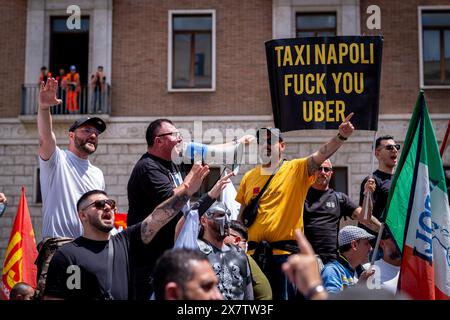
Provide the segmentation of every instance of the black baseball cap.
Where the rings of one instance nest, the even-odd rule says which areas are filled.
[[[101,133],[105,131],[106,127],[106,126],[105,122],[101,119],[97,117],[91,117],[85,116],[81,118],[80,118],[73,123],[69,128],[69,132],[73,132],[74,131],[81,126],[84,125],[88,124],[93,126]]]
[[[257,140],[258,144],[260,140],[260,131],[262,134],[266,133],[267,138],[271,140],[272,136],[277,137],[278,137],[279,142],[283,142],[284,140],[282,135],[279,129],[277,128],[269,128],[263,127],[265,128],[259,128],[256,133]]]

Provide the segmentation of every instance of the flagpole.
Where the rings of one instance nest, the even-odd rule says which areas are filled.
[[[370,264],[372,266],[374,263],[379,249],[379,245],[383,232],[384,227],[384,223],[381,223],[380,226],[377,238],[375,247],[372,253],[372,256]]]
[[[371,166],[369,175],[369,179],[372,179],[373,177],[374,165],[374,155],[376,140],[377,131],[374,131],[374,135],[372,145],[371,164]],[[364,215],[364,219],[367,220],[369,203],[372,199],[372,194],[370,191],[368,195],[366,195],[370,198],[365,201],[364,209],[363,207]]]
[[[449,136],[450,130],[450,120],[449,120],[445,135],[441,146],[440,153],[441,158],[443,158],[443,155],[446,148],[447,142]]]

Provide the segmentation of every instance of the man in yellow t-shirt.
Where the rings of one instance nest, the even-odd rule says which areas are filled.
[[[273,269],[271,274],[267,275],[272,287],[274,300],[292,300],[297,296],[297,290],[288,280],[282,271],[281,266],[293,252],[291,245],[296,246],[294,229],[303,229],[303,207],[308,189],[315,182],[314,171],[327,159],[336,152],[353,132],[354,128],[350,121],[353,114],[352,112],[339,127],[339,132],[318,150],[306,158],[295,159],[290,161],[283,160],[283,155],[286,145],[281,135],[277,129],[258,130],[258,141],[260,153],[265,150],[267,159],[263,159],[262,164],[246,173],[241,181],[236,199],[241,205],[238,220],[243,221],[243,211],[250,201],[258,195],[273,172],[278,169],[261,198],[259,202],[258,214],[254,222],[248,229],[249,239],[249,249],[253,249],[251,243],[256,244],[264,240],[272,244],[273,250]]]

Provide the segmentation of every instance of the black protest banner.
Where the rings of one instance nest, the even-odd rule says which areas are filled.
[[[336,129],[349,113],[355,112],[351,120],[357,130],[370,130],[377,131],[378,121],[380,74],[381,68],[382,36],[338,36],[336,37],[314,37],[272,40],[265,43],[274,120],[276,127],[283,132],[302,129]]]

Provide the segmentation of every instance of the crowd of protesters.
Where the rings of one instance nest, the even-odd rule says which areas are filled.
[[[41,82],[37,122],[39,137],[39,157],[43,203],[43,238],[38,247],[38,285],[35,296],[44,299],[159,300],[164,299],[293,300],[330,298],[378,276],[382,285],[395,294],[400,256],[388,233],[384,232],[379,258],[375,268],[368,264],[372,249],[372,241],[377,235],[400,148],[392,136],[382,136],[376,142],[375,154],[379,163],[379,169],[362,181],[360,206],[353,203],[348,196],[329,187],[334,168],[329,159],[355,131],[349,114],[339,127],[337,134],[308,157],[289,160],[284,159],[286,143],[281,133],[275,128],[259,129],[256,138],[260,154],[265,154],[266,159],[243,176],[236,199],[241,205],[237,220],[231,220],[231,214],[225,203],[219,200],[233,173],[229,173],[218,179],[212,188],[195,202],[191,200],[210,171],[208,164],[195,162],[188,170],[172,161],[173,152],[180,153],[181,134],[170,119],[159,119],[151,122],[146,131],[147,149],[133,169],[127,187],[129,204],[128,227],[120,233],[113,233],[117,203],[107,195],[103,172],[89,162],[89,156],[96,151],[100,136],[106,129],[106,123],[100,118],[87,116],[79,119],[70,126],[68,149],[58,148],[52,126],[51,107],[63,103],[57,97],[59,81],[51,77]],[[195,225],[194,243],[183,249],[173,249],[183,229]],[[340,227],[341,217],[357,220],[361,225]],[[237,141],[248,145],[255,140],[255,136],[243,136]],[[256,216],[249,222],[248,216],[256,198],[260,200],[254,210]],[[194,209],[195,224],[188,222]],[[7,198],[1,193],[0,202]],[[21,290],[29,289],[22,284]]]

